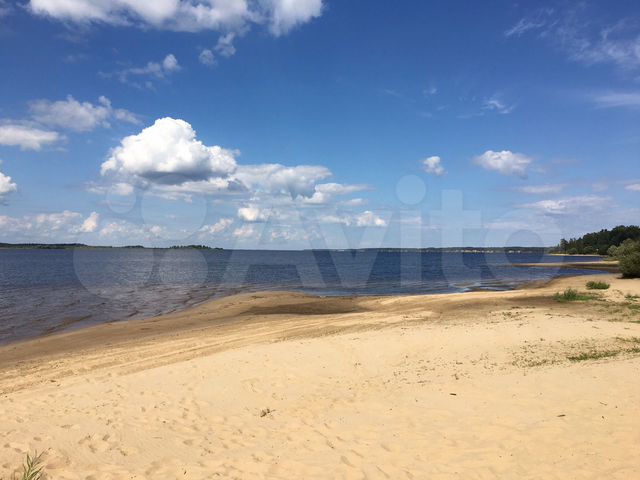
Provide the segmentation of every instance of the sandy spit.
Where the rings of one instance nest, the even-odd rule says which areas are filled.
[[[27,452],[41,451],[48,479],[172,479],[249,478],[298,479],[328,478],[361,479],[555,479],[640,479],[640,280],[621,280],[615,275],[599,275],[595,278],[611,282],[611,288],[584,302],[557,302],[553,294],[571,286],[584,291],[589,277],[564,278],[529,290],[424,296],[356,298],[317,298],[288,293],[246,294],[207,303],[184,312],[145,320],[114,323],[0,347],[0,478],[9,478]]]

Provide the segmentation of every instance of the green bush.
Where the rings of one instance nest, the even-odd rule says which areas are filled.
[[[605,282],[599,281],[588,281],[586,285],[587,289],[592,290],[606,290],[610,288],[610,284]]]
[[[620,245],[620,246],[616,251],[616,257],[619,262],[619,268],[625,278],[635,278],[640,277],[640,241],[627,240]]]

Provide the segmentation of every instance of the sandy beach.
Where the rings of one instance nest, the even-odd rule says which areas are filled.
[[[640,478],[640,280],[620,280],[616,274],[594,276],[611,283],[611,289],[598,292],[589,301],[558,302],[553,295],[571,286],[583,291],[590,277],[570,277],[522,290],[423,296],[387,297],[317,298],[291,293],[245,294],[211,302],[176,314],[144,320],[114,323],[0,347],[0,478],[9,478],[28,452],[41,451],[48,479],[83,479],[336,478],[353,479]]]

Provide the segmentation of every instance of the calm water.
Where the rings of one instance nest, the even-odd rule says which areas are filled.
[[[248,291],[269,290],[294,290],[323,295],[415,294],[463,291],[476,288],[509,289],[529,281],[547,279],[562,275],[593,274],[593,270],[582,270],[547,268],[516,268],[511,263],[558,262],[560,257],[545,257],[535,254],[488,254],[356,252],[227,251],[118,249],[38,250],[10,250],[0,250],[0,343],[108,321],[149,316],[170,312],[219,296]],[[597,258],[580,257],[586,262]]]

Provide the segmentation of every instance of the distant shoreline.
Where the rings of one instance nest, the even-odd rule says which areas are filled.
[[[0,243],[0,250],[66,250],[75,249],[98,250],[131,250],[136,249],[159,250],[189,250],[187,249],[222,251],[271,251],[346,252],[408,253],[504,253],[508,254],[525,253],[533,253],[551,256],[568,257],[603,257],[597,254],[589,255],[574,255],[554,253],[550,253],[551,247],[528,247],[518,246],[496,247],[434,247],[414,248],[390,247],[343,249],[300,249],[296,250],[290,249],[281,250],[267,249],[228,249],[220,247],[212,247],[204,245],[177,245],[166,247],[150,247],[139,245],[112,246],[106,245],[90,245],[79,243]]]

